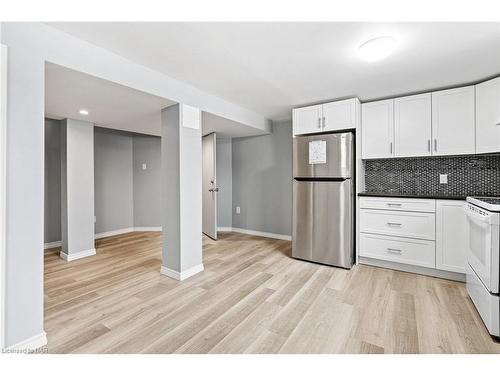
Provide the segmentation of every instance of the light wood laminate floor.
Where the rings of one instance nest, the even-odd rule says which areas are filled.
[[[111,237],[97,241],[97,255],[68,263],[60,259],[57,251],[45,251],[45,329],[48,335],[49,353],[499,353],[500,347],[488,334],[461,283],[367,266],[355,266],[351,271],[290,259],[291,242],[232,233],[223,233],[218,242],[203,238],[204,272],[182,282],[160,275],[161,253],[161,235],[156,232],[142,232]]]

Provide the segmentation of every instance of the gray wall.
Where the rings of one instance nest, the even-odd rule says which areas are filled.
[[[273,123],[273,132],[269,135],[246,138],[237,138],[232,140],[232,183],[233,187],[232,198],[233,205],[232,227],[287,235],[291,235],[292,201],[292,132],[291,121]],[[235,206],[241,206],[241,214],[235,214]]]
[[[95,212],[96,218],[95,233],[99,233],[134,227],[134,217],[133,172],[132,168],[133,162],[133,140],[129,134],[102,128],[96,128],[94,133],[95,145]]]
[[[45,119],[45,165],[44,184],[45,193],[44,200],[44,220],[45,224],[44,231],[44,243],[59,241],[61,240],[61,125],[59,120]]]
[[[161,138],[159,137],[134,135],[133,140],[133,204],[134,226],[139,227],[147,227],[156,226],[160,227],[162,222],[160,201],[161,193]],[[146,170],[142,170],[142,163],[146,163]]]
[[[147,136],[95,127],[94,132],[94,182],[95,202],[94,206],[96,219],[95,234],[110,231],[134,227],[161,227],[160,191],[161,179],[160,169],[161,161],[161,146],[160,137]],[[44,243],[61,241],[61,214],[61,198],[65,198],[61,196],[61,129],[61,121],[50,119],[45,119],[45,174]],[[141,170],[142,163],[147,163],[146,171]]]
[[[232,139],[227,139],[217,138],[216,151],[216,171],[217,187],[219,188],[219,192],[217,196],[217,227],[232,227]]]

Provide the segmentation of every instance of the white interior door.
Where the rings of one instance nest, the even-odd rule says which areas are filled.
[[[203,233],[215,240],[217,239],[217,194],[218,190],[216,182],[216,134],[214,133],[202,137],[202,159],[203,177],[202,186],[203,190],[202,195],[202,213],[203,217],[202,228]]]

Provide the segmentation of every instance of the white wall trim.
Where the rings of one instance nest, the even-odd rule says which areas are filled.
[[[132,232],[134,231],[134,227],[127,227],[129,228],[124,228],[116,230],[98,233],[95,234],[95,239],[99,239],[112,236],[128,233]]]
[[[184,271],[180,272],[170,269],[164,266],[161,266],[160,274],[161,272],[161,274],[180,281],[184,280],[194,275],[203,271],[204,269],[204,265],[202,264],[198,264],[200,265],[194,266]]]
[[[47,343],[47,339],[46,332],[44,331],[39,334],[22,341],[11,346],[6,349],[6,353],[28,353],[32,352],[37,349],[46,345]]]
[[[162,231],[162,226],[154,226],[152,227],[134,227],[134,231],[138,232],[153,231]]]
[[[233,231],[233,228],[231,227],[218,227],[217,230],[219,232],[229,232]]]
[[[62,245],[62,241],[53,241],[55,242],[45,243],[44,245],[44,249],[51,249],[59,247],[63,246]]]
[[[257,231],[240,228],[237,228],[233,227],[231,231],[240,233],[245,234],[257,236],[284,240],[291,241],[291,236],[289,235],[279,234],[267,232]]]
[[[5,283],[6,268],[5,267],[6,239],[6,162],[7,110],[7,47],[0,43],[0,348],[5,348],[5,292],[6,288]]]
[[[62,251],[60,253],[60,257],[64,260],[68,262],[87,257],[92,256],[96,254],[96,252],[95,248],[87,250],[86,250],[71,254],[67,254]]]

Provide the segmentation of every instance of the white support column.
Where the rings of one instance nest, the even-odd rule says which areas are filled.
[[[6,270],[5,263],[6,241],[6,160],[7,112],[7,47],[0,43],[0,349],[5,348],[5,281]],[[0,29],[1,31],[1,22]]]
[[[182,104],[178,104],[167,108],[162,111],[162,138],[161,142],[162,156],[162,198],[163,238],[162,261],[161,273],[178,280],[183,280],[203,270],[202,255],[202,168],[201,141],[201,117],[199,109]]]
[[[94,130],[94,124],[78,120],[66,119],[62,121],[61,138],[61,213],[62,249],[60,256],[67,261],[75,260],[95,254],[94,237]]]

